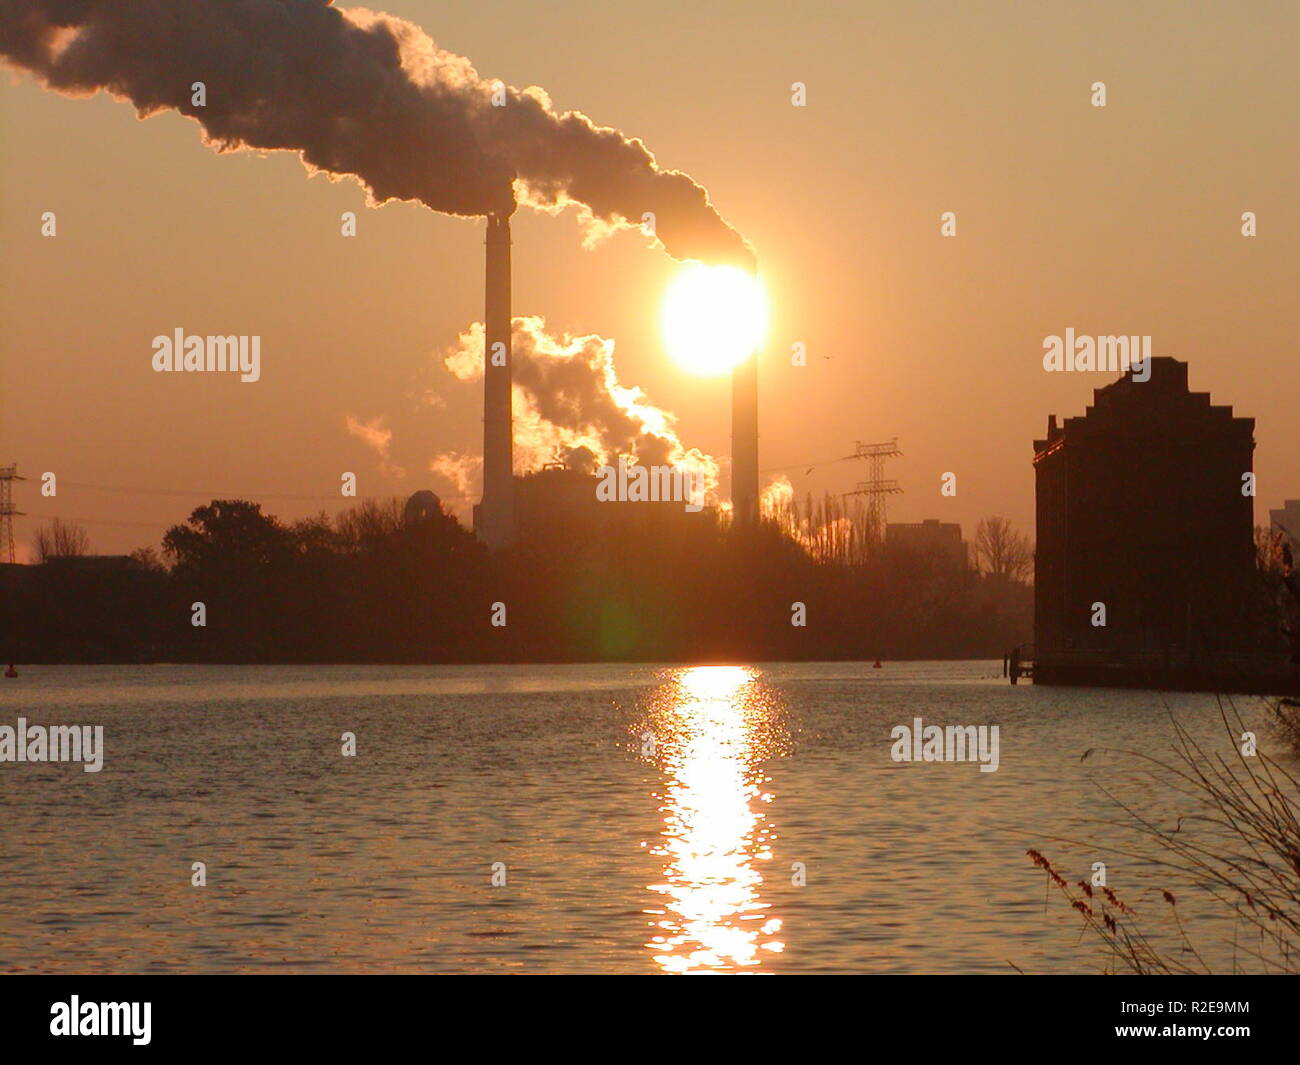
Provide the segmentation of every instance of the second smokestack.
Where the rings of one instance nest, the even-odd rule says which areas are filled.
[[[758,350],[754,349],[746,359],[734,368],[732,376],[732,488],[733,518],[737,525],[753,525],[758,517],[758,377],[757,372]]]
[[[514,529],[513,434],[511,328],[511,235],[508,215],[489,215],[487,220],[486,253],[484,402],[483,429],[483,497],[475,512],[476,534],[490,548],[501,548],[512,541]]]

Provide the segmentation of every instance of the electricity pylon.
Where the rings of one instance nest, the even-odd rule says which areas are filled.
[[[8,466],[0,467],[0,542],[7,543],[8,561],[11,565],[16,561],[12,517],[22,516],[23,512],[15,511],[12,499],[12,481],[26,479],[16,473],[16,463]]]
[[[869,480],[859,482],[855,490],[843,494],[847,495],[863,495],[867,497],[867,507],[869,535],[878,541],[883,540],[887,518],[886,497],[891,494],[898,494],[903,491],[897,480],[884,478],[884,463],[887,458],[898,457],[903,454],[897,445],[897,437],[887,442],[868,444],[857,442],[854,458],[866,459],[869,463]]]

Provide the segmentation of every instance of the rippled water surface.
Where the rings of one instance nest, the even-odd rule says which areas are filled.
[[[1109,884],[1138,908],[1155,906],[1168,877],[1123,851],[1131,842],[1105,789],[1157,819],[1185,812],[1188,804],[1151,786],[1132,760],[1088,749],[1170,750],[1173,715],[1206,743],[1228,752],[1216,702],[1211,696],[1008,686],[995,662],[668,668],[618,665],[510,667],[30,667],[0,686],[0,724],[103,724],[107,756],[98,775],[68,764],[0,764],[0,970],[94,972],[284,971],[589,972],[1093,972],[1106,964],[1100,949],[1024,855],[1036,846],[1077,879],[1105,860]],[[1001,767],[892,761],[890,730],[919,716],[928,724],[999,725]],[[1233,927],[1198,912],[1190,897],[1183,920],[1213,958],[1228,958]],[[207,886],[191,887],[192,863],[206,863]],[[342,733],[356,735],[356,757],[341,756]],[[1254,700],[1237,700],[1248,721],[1259,716]]]

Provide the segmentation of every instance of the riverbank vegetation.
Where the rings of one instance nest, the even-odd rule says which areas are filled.
[[[1032,635],[1032,590],[1024,579],[1025,546],[994,533],[995,567],[970,566],[964,554],[920,544],[869,543],[847,529],[841,513],[787,514],[748,529],[735,528],[715,510],[690,515],[678,507],[643,506],[573,509],[525,529],[511,548],[491,555],[429,492],[406,500],[368,500],[332,518],[324,515],[286,523],[243,500],[213,500],[167,531],[160,547],[124,556],[89,556],[75,530],[51,530],[49,551],[40,565],[2,567],[5,661],[373,662],[726,661],[995,658]]]
[[[1050,859],[1034,848],[1026,854],[1045,874],[1048,887],[1079,915],[1085,931],[1103,944],[1105,971],[1131,974],[1300,973],[1300,782],[1297,778],[1297,752],[1285,742],[1268,743],[1249,729],[1232,700],[1221,696],[1222,741],[1210,748],[1195,739],[1186,727],[1173,719],[1174,739],[1169,757],[1155,757],[1135,751],[1113,752],[1134,761],[1151,788],[1176,799],[1180,814],[1173,820],[1111,796],[1123,814],[1122,833],[1136,833],[1138,850],[1117,850],[1156,872],[1122,894],[1088,879],[1070,881]],[[1190,904],[1219,918],[1217,925],[1230,933],[1230,943],[1193,941],[1179,912]]]

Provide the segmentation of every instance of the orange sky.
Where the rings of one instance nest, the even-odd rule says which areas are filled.
[[[664,3],[645,8],[388,0],[376,6],[419,24],[443,46],[471,57],[482,76],[545,87],[556,103],[643,139],[663,165],[688,171],[755,248],[773,301],[771,341],[761,363],[761,466],[803,465],[896,435],[905,454],[888,467],[906,491],[890,500],[890,520],[976,520],[998,513],[1033,531],[1032,438],[1043,435],[1047,414],[1078,415],[1109,375],[1044,373],[1041,342],[1047,334],[1151,334],[1154,353],[1189,360],[1193,387],[1257,420],[1258,515],[1300,492],[1300,419],[1296,419],[1300,154],[1295,151],[1300,70],[1294,59],[1300,12],[1293,3],[894,4]],[[443,371],[439,357],[482,312],[482,225],[401,203],[367,211],[359,186],[308,177],[294,155],[216,154],[201,144],[197,125],[172,113],[139,122],[131,108],[104,97],[70,100],[6,70],[0,81],[0,459],[32,479],[16,488],[20,542],[49,514],[83,519],[98,553],[156,543],[163,529],[215,494],[253,497],[284,518],[337,507],[340,473],[356,471],[362,494],[453,493],[426,465],[440,451],[479,452],[480,394]],[[659,299],[678,264],[630,232],[586,251],[575,218],[522,212],[514,220],[514,313],[544,315],[553,328],[614,338],[619,377],[678,415],[684,442],[724,457],[729,449],[728,382],[686,377],[661,349]],[[153,373],[150,340],[179,326],[190,332],[262,336],[261,381]],[[866,470],[844,463],[790,474],[797,493],[849,490]],[[345,427],[383,415],[394,436],[388,466]],[[57,499],[40,498],[37,477],[49,469],[62,481]],[[338,235],[343,210],[360,212],[358,237]],[[957,212],[958,236],[939,236],[940,212]],[[40,236],[41,212],[57,212],[58,237]],[[956,498],[939,496],[942,472],[958,473]],[[1239,235],[1244,210],[1257,212],[1259,236]],[[1092,82],[1106,82],[1108,106],[1089,106]],[[807,83],[808,107],[790,106],[793,81]],[[794,341],[808,345],[808,367],[789,365]],[[74,485],[124,485],[140,493],[91,491]]]

